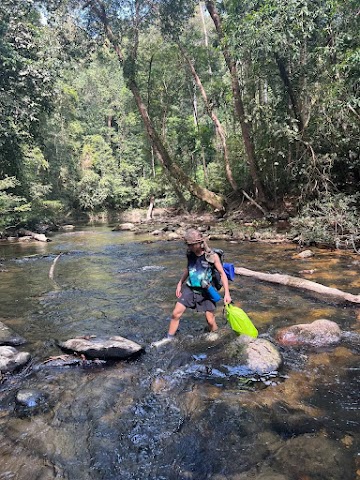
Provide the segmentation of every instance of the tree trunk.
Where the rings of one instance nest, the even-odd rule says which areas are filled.
[[[142,100],[138,86],[135,79],[135,58],[127,58],[126,61],[116,36],[113,33],[107,17],[104,5],[90,0],[89,5],[96,16],[103,25],[106,35],[113,47],[120,63],[123,68],[124,77],[136,103],[140,115],[143,121],[149,141],[159,161],[173,179],[178,182],[184,187],[193,195],[210,206],[217,211],[225,211],[225,198],[201,186],[192,180],[177,164],[172,162],[171,158],[155,128],[149,116],[146,106]]]
[[[210,77],[212,74],[212,72],[210,59],[209,46],[208,35],[206,27],[203,9],[202,1],[200,0],[199,1],[199,10],[202,23],[204,38],[204,42],[207,54],[208,62],[208,70]]]
[[[204,178],[204,183],[207,188],[209,184],[208,179],[208,173],[207,169],[206,158],[203,144],[201,143],[201,155],[202,163]],[[198,110],[197,106],[196,85],[194,85],[193,98],[193,110],[194,122],[198,132],[199,133]]]
[[[298,288],[315,292],[323,295],[330,296],[339,300],[353,303],[360,304],[360,295],[355,295],[339,290],[335,288],[327,287],[321,284],[312,281],[283,274],[271,274],[254,271],[240,267],[235,267],[235,274],[252,277],[257,279],[270,282]]]
[[[233,176],[231,167],[229,159],[225,133],[223,128],[217,116],[214,112],[208,100],[207,94],[197,73],[192,63],[181,44],[178,41],[178,46],[182,54],[190,69],[192,75],[199,89],[204,101],[207,112],[209,116],[212,120],[214,124],[217,133],[220,139],[222,145],[225,168],[226,176],[234,192],[238,191],[238,186]]]
[[[151,195],[150,202],[147,213],[147,218],[146,216],[147,221],[153,220],[152,219],[153,212],[155,201],[155,197]]]
[[[289,96],[294,116],[298,123],[299,131],[302,132],[304,128],[304,125],[296,97],[291,84],[285,65],[283,61],[278,54],[275,53],[275,58],[283,84]]]
[[[231,77],[231,83],[234,101],[236,115],[240,123],[244,145],[250,172],[254,186],[256,194],[260,203],[267,204],[263,186],[259,176],[256,161],[255,148],[251,136],[251,129],[250,125],[246,120],[244,107],[241,94],[241,90],[238,78],[238,74],[236,64],[230,53],[229,47],[226,42],[222,27],[221,19],[213,0],[207,0],[205,3],[208,11],[214,23],[222,48],[222,52]]]
[[[143,120],[147,133],[150,142],[153,147],[157,157],[163,166],[173,178],[177,180],[191,193],[199,199],[212,206],[215,210],[224,211],[225,209],[225,200],[223,196],[215,194],[215,193],[199,185],[193,181],[187,175],[178,165],[172,162],[166,149],[156,131],[149,117],[145,106],[142,101],[138,87],[134,79],[128,79],[128,85],[134,97],[140,114]]]

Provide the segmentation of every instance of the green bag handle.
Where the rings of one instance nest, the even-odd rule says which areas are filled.
[[[258,331],[244,310],[232,304],[225,304],[226,315],[227,319],[233,331],[235,331],[239,335],[244,334],[256,338],[258,335]]]

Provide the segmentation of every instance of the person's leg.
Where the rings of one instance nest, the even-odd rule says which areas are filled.
[[[205,314],[206,320],[208,324],[210,332],[214,332],[218,330],[218,327],[216,323],[215,315],[213,311],[206,311]]]
[[[168,331],[168,335],[174,336],[179,326],[180,319],[187,307],[186,307],[182,304],[178,302],[177,302],[174,309],[171,317]]]

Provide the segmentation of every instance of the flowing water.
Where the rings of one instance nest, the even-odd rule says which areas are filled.
[[[113,232],[107,227],[91,227],[54,235],[51,243],[0,245],[0,320],[28,341],[18,349],[32,353],[31,364],[19,374],[3,376],[0,388],[0,479],[37,479],[206,480],[353,480],[360,477],[358,396],[359,386],[358,348],[360,308],[322,299],[319,295],[238,276],[231,285],[232,298],[250,315],[261,336],[272,341],[276,328],[326,318],[337,322],[344,332],[340,346],[320,349],[282,348],[284,363],[281,371],[262,376],[245,377],[224,355],[222,347],[233,336],[218,306],[217,321],[224,334],[220,342],[210,343],[203,333],[205,322],[201,315],[187,310],[182,320],[178,341],[157,350],[148,346],[166,334],[169,316],[175,303],[175,287],[185,265],[183,242],[147,242],[148,238],[128,232]],[[305,260],[295,259],[296,246],[212,242],[226,252],[226,261],[255,270],[300,276],[354,293],[360,290],[360,256],[347,253],[316,251],[315,257]],[[62,354],[55,342],[81,335],[124,336],[145,346],[145,353],[136,359],[104,365],[50,368],[42,363],[50,357]],[[41,409],[24,413],[15,404],[16,391],[27,388],[42,390],[48,399]],[[312,275],[298,274],[302,270],[316,270]],[[52,277],[48,274],[60,252]]]

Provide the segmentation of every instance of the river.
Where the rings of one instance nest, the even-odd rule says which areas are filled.
[[[222,355],[221,344],[211,345],[203,334],[205,320],[195,312],[187,311],[182,319],[177,342],[159,349],[149,348],[150,344],[166,335],[169,316],[174,305],[176,284],[185,265],[183,242],[150,241],[149,237],[126,232],[113,232],[110,227],[101,226],[54,234],[50,243],[17,243],[0,245],[0,320],[28,341],[18,349],[31,353],[31,364],[19,374],[3,377],[0,387],[0,479],[161,480],[353,480],[360,478],[359,445],[359,308],[324,300],[315,294],[238,276],[231,285],[232,297],[250,316],[262,337],[271,340],[279,327],[325,318],[337,322],[344,332],[340,345],[322,349],[281,348],[284,364],[281,370],[270,375],[245,377]],[[315,270],[309,279],[354,293],[360,290],[360,256],[342,252],[317,251],[314,257],[304,260],[294,258],[297,246],[214,242],[212,246],[225,249],[225,261],[254,270],[300,276],[300,270]],[[48,368],[42,363],[51,356],[62,355],[56,342],[79,335],[122,336],[144,345],[145,353],[136,359],[104,365],[62,368]],[[15,397],[17,390],[29,388],[43,390],[49,399],[41,410],[25,413],[16,407]],[[226,341],[232,334],[218,306],[217,320]],[[49,271],[59,253],[53,278],[49,278]]]

